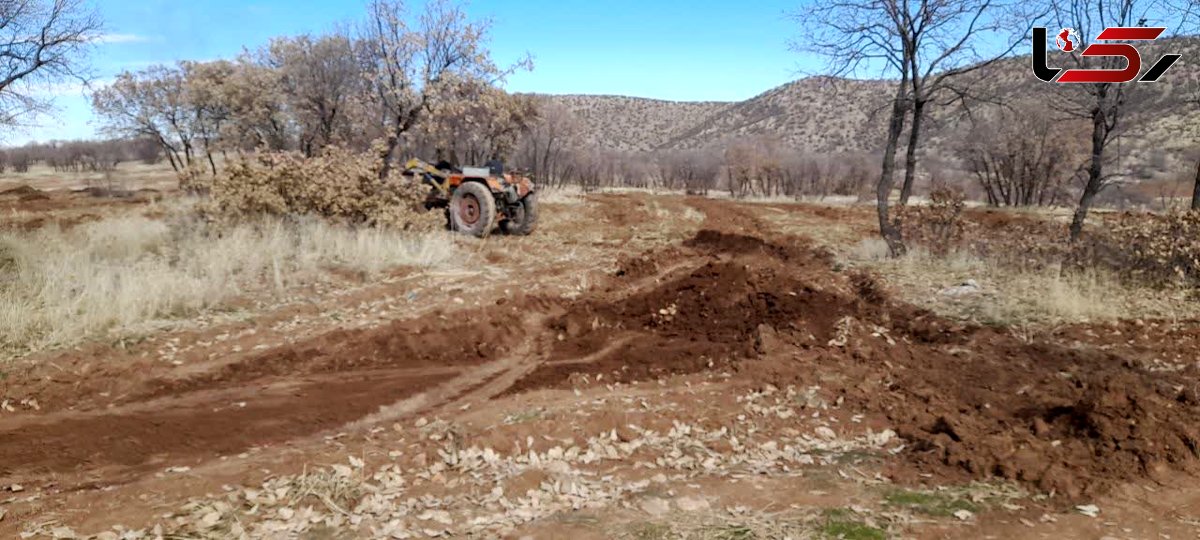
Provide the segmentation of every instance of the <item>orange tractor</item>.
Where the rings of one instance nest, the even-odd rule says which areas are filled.
[[[415,158],[406,163],[404,176],[418,177],[432,187],[424,205],[428,210],[443,208],[447,215],[448,226],[451,230],[479,237],[488,236],[497,224],[504,233],[514,235],[528,235],[534,231],[538,217],[537,193],[535,184],[528,178],[518,174],[505,174],[498,164],[489,168],[464,167],[460,170],[444,162],[436,166]]]

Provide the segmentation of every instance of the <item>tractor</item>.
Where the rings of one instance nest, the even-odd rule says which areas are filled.
[[[467,167],[459,169],[443,161],[436,166],[415,158],[406,163],[403,175],[418,178],[431,187],[425,202],[426,210],[444,209],[447,217],[447,225],[450,230],[479,237],[487,237],[497,223],[503,233],[514,235],[529,235],[534,231],[538,217],[537,193],[535,184],[528,178],[519,174],[505,174],[502,165],[493,161],[487,168]]]

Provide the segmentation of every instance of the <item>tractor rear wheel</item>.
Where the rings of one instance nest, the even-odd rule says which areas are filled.
[[[495,220],[496,214],[495,201],[491,192],[486,186],[477,182],[467,182],[456,188],[450,202],[449,211],[453,230],[478,237],[485,237],[490,231]]]
[[[538,215],[537,192],[531,192],[510,210],[510,216],[505,220],[501,222],[501,228],[506,234],[522,236],[528,235],[532,233],[536,227]]]

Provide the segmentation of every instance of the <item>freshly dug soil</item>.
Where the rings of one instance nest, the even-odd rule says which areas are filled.
[[[905,462],[893,470],[898,480],[918,480],[920,473],[938,480],[1003,478],[1074,499],[1091,496],[1120,483],[1177,470],[1195,470],[1200,456],[1200,401],[1197,397],[1195,364],[1179,372],[1148,370],[1140,357],[1057,340],[1025,342],[1002,330],[962,325],[892,299],[868,273],[836,272],[831,257],[797,239],[775,240],[705,229],[683,245],[709,261],[648,291],[606,301],[586,296],[548,324],[558,338],[550,359],[509,391],[564,385],[580,374],[603,375],[605,380],[628,381],[732,366],[765,385],[816,384],[841,396],[849,408],[882,415],[909,443]],[[626,268],[665,268],[665,261],[651,254],[644,263],[628,262]]]

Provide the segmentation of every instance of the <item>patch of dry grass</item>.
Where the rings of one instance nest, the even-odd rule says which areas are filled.
[[[400,266],[431,267],[450,261],[457,248],[443,233],[407,234],[367,228],[353,229],[315,220],[262,219],[214,230],[199,222],[178,217],[164,221],[124,215],[61,230],[53,226],[32,232],[0,232],[0,354],[11,355],[51,347],[68,345],[87,338],[138,331],[160,320],[190,316],[250,293],[277,296],[296,287],[327,278],[331,270],[354,272],[369,276]]]
[[[1105,271],[1063,272],[1056,266],[1025,270],[962,252],[955,252],[943,257],[934,256],[924,249],[912,249],[907,256],[897,259],[888,259],[886,245],[879,238],[861,241],[843,255],[847,263],[870,268],[883,276],[904,299],[944,315],[989,324],[1011,325],[1098,322],[1138,318],[1171,319],[1189,318],[1200,314],[1195,302],[1188,299],[1186,291],[1153,289],[1130,284]],[[970,281],[977,282],[980,291],[958,295],[948,294],[948,289]]]

